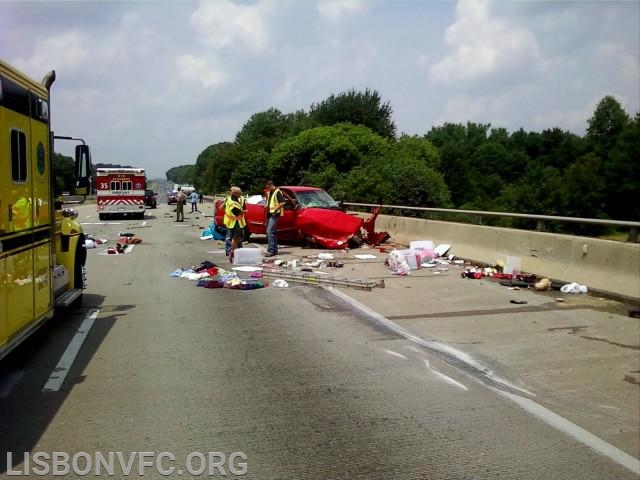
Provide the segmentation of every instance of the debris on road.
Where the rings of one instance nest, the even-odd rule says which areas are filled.
[[[236,271],[229,271],[224,269],[209,261],[204,261],[200,265],[183,268],[179,268],[170,273],[170,277],[185,279],[192,281],[197,281],[197,286],[207,288],[226,288],[240,290],[251,290],[263,288],[268,284],[254,278],[247,279],[241,278]],[[249,270],[238,267],[238,271],[242,272],[246,272]],[[255,275],[255,269],[251,269],[251,276]]]
[[[560,289],[561,293],[584,294],[588,293],[588,288],[586,285],[582,285],[574,282],[563,285]]]

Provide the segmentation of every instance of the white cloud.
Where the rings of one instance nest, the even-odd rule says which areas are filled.
[[[190,54],[186,54],[179,57],[176,62],[178,76],[188,84],[197,86],[208,89],[215,89],[223,85],[228,80],[229,75],[213,65],[214,60],[195,56]]]
[[[26,72],[37,77],[47,65],[55,65],[56,69],[64,69],[75,70],[81,67],[91,60],[91,53],[87,37],[82,33],[74,30],[70,30],[66,32],[51,36],[43,40],[32,56],[28,58],[23,58],[16,61],[17,66]]]
[[[245,4],[236,4],[229,0],[219,1],[201,1],[199,8],[191,15],[191,22],[199,36],[201,42],[207,47],[217,49],[223,49],[227,48],[236,49],[241,48],[256,54],[261,53],[269,49],[270,45],[270,36],[266,17],[272,8],[270,2],[262,2],[251,5]]]
[[[637,57],[634,57],[627,49],[625,45],[617,43],[602,43],[596,47],[594,55],[594,61],[598,64],[611,69],[616,74],[622,77],[622,79],[638,83],[640,79],[640,64]]]
[[[536,106],[531,104],[530,98],[541,98],[541,92],[538,87],[522,85],[494,94],[479,95],[459,94],[451,96],[445,104],[441,112],[435,120],[435,124],[476,122],[481,123],[489,123],[494,127],[501,127],[508,126],[514,129],[528,126],[529,119]]]
[[[329,21],[337,21],[346,16],[357,14],[365,10],[366,6],[365,2],[361,0],[320,0],[317,5],[316,8],[322,18]]]
[[[453,50],[439,62],[430,68],[431,77],[434,83],[441,84],[462,83],[487,79],[497,76],[521,75],[525,72],[537,72],[542,66],[542,60],[535,35],[530,31],[511,22],[507,22],[491,12],[488,3],[482,0],[461,0],[456,7],[456,21],[446,29],[444,43]]]

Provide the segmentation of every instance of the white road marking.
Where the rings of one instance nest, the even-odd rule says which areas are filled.
[[[44,392],[49,392],[58,391],[62,385],[93,324],[99,313],[99,310],[94,310],[89,312],[88,316],[84,319],[78,330],[67,347],[42,390]]]
[[[18,370],[12,372],[4,378],[0,384],[0,398],[8,398],[11,392],[14,387],[21,379],[24,375],[26,371]]]
[[[431,367],[430,370],[435,374],[440,377],[448,383],[457,387],[465,391],[469,391],[467,387],[461,383],[446,375]]]
[[[411,345],[404,347],[416,353],[422,354],[423,352],[423,351],[412,345]],[[426,359],[425,361],[427,361]]]
[[[491,388],[500,395],[512,401],[529,413],[535,416],[549,425],[565,433],[584,444],[604,455],[635,473],[636,475],[640,475],[640,460],[632,456],[610,444],[550,410],[528,398],[514,394],[492,387]]]
[[[383,351],[391,355],[396,356],[405,360],[407,360],[409,359],[405,356],[401,354],[391,350],[385,349],[383,349]]]
[[[425,364],[427,368],[437,375],[442,378],[447,382],[465,391],[468,391],[468,388],[463,384],[444,374],[440,372],[435,368],[430,366],[429,360],[423,358]]]
[[[142,226],[144,226],[148,223],[145,221],[144,221],[142,222]]]
[[[462,351],[435,341],[426,340],[405,329],[382,315],[344,293],[332,287],[325,287],[330,291],[367,315],[383,324],[398,334],[417,344],[453,357],[471,367],[493,381],[531,396],[535,396],[535,394],[523,388],[513,384],[502,378],[497,376],[492,370],[476,360],[468,354]]]
[[[487,386],[500,395],[512,401],[529,413],[537,417],[552,427],[569,435],[578,441],[604,455],[640,476],[640,460],[610,444],[550,410],[537,403],[532,399],[508,392],[492,386]],[[433,345],[437,342],[429,342],[409,332],[380,314],[333,287],[326,288],[339,297],[347,301],[364,313],[376,319],[406,338],[429,348],[438,350],[438,345]],[[486,371],[481,370],[488,378],[515,389],[529,393],[524,389],[514,386],[505,381],[494,376],[492,371],[484,367]],[[466,357],[473,361],[472,366],[481,365],[464,353],[462,357],[456,357],[461,360]],[[456,348],[440,349],[449,353],[457,352]]]

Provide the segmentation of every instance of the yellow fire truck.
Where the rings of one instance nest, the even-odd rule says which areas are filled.
[[[83,202],[90,189],[91,164],[89,147],[82,140],[69,137],[56,137],[51,130],[50,103],[50,89],[55,79],[55,72],[50,71],[39,84],[0,59],[0,359],[4,356],[53,315],[55,307],[68,306],[81,299],[84,285],[84,266],[86,254],[82,229],[77,220],[77,210],[65,207],[61,200],[54,198],[55,176],[53,169],[54,139],[76,140],[81,143],[75,147],[76,194]]]

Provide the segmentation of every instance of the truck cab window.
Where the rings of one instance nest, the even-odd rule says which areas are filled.
[[[22,183],[26,182],[27,176],[26,140],[26,136],[24,132],[16,130],[11,130],[10,136],[11,150],[11,165],[12,179],[14,183]]]
[[[110,184],[110,188],[112,191],[119,190],[120,190],[120,182],[118,181],[111,181]]]

